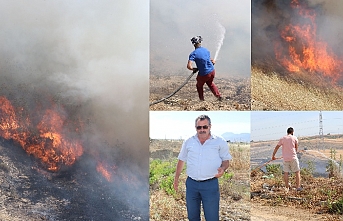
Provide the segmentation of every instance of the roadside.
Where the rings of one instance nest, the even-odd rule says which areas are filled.
[[[316,214],[315,211],[312,211],[308,209],[302,209],[294,207],[284,206],[267,206],[261,205],[259,204],[261,203],[252,201],[251,206],[251,221],[286,221],[284,220],[291,221],[303,221],[307,220],[312,221],[335,220],[329,218],[325,215],[320,214]]]
[[[303,137],[301,140],[301,152],[298,156],[301,166],[301,182],[303,189],[301,192],[294,189],[295,181],[295,175],[292,173],[289,181],[291,185],[291,189],[287,191],[284,184],[282,172],[282,160],[275,160],[258,170],[252,170],[250,181],[251,189],[251,208],[252,220],[296,220],[343,220],[343,178],[339,175],[341,171],[341,161],[332,161],[333,155],[336,154],[336,159],[340,159],[342,149],[340,136],[335,139],[332,136],[326,138],[325,145],[333,148],[329,150],[320,150],[314,149],[317,143],[317,137]],[[251,168],[253,169],[260,165],[268,161],[277,141],[266,141],[262,142],[253,142],[251,145]],[[306,150],[302,149],[306,146]]]

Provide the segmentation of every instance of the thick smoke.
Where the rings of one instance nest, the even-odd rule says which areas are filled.
[[[292,21],[301,23],[302,19],[291,7],[291,1],[273,0],[252,0],[252,18],[251,22],[252,28],[252,64],[260,63],[275,57],[273,46],[273,41],[281,39],[279,31]],[[343,16],[341,12],[343,8],[343,2],[339,1],[331,1],[317,0],[315,1],[299,0],[299,3],[315,11],[316,15],[316,23],[318,39],[321,39],[328,43],[328,46],[334,51],[337,56],[342,57],[343,53],[342,43],[343,29],[341,23]]]
[[[218,56],[216,67],[218,77],[226,77],[235,76],[246,77],[250,76],[250,1],[246,0],[237,2],[233,1],[218,0],[212,1],[197,0],[185,1],[180,0],[174,1],[162,1],[154,0],[150,2],[150,60],[151,74],[168,75],[187,74],[186,64],[188,60],[188,56],[194,48],[190,40],[194,36],[201,35],[204,40],[202,45],[210,50],[212,58],[214,57],[222,30],[221,25],[226,29],[224,41]]]
[[[148,14],[149,10],[147,2],[138,3],[131,1],[39,1],[9,1],[1,0],[0,5],[0,40],[3,44],[0,48],[0,96],[5,96],[17,107],[23,107],[29,115],[38,118],[37,106],[44,108],[51,108],[51,104],[57,105],[63,114],[72,121],[80,123],[83,128],[77,136],[81,136],[86,152],[91,154],[97,152],[99,156],[106,156],[109,161],[115,164],[130,177],[136,176],[143,177],[141,185],[147,185],[149,156],[148,147],[148,109],[149,31]],[[147,197],[142,203],[148,204]]]

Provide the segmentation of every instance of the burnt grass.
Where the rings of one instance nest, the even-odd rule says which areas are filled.
[[[216,76],[214,81],[224,100],[219,101],[214,96],[206,84],[204,86],[204,95],[205,101],[200,101],[198,95],[196,88],[196,75],[194,75],[184,87],[173,96],[159,103],[150,106],[150,110],[175,110],[198,111],[229,110],[251,110],[250,101],[250,78],[243,78],[233,77],[225,78]],[[150,104],[166,97],[171,94],[183,84],[191,73],[188,73],[184,75],[158,75],[150,74],[150,91],[149,102]]]
[[[0,220],[4,221],[11,220],[49,220],[53,221],[58,220],[115,220],[134,220],[148,220],[148,204],[140,201],[147,201],[148,196],[140,193],[144,185],[136,186],[140,184],[131,185],[130,182],[118,177],[113,182],[109,182],[96,171],[96,162],[92,156],[85,154],[80,158],[76,162],[73,166],[64,168],[61,171],[54,173],[46,171],[40,164],[38,160],[26,154],[24,150],[10,141],[0,140],[0,211],[1,209]],[[130,195],[134,192],[138,194],[135,196]]]

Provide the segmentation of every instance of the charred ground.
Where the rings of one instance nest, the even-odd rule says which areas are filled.
[[[204,90],[205,101],[201,102],[198,97],[196,89],[196,76],[193,76],[187,84],[178,92],[173,96],[157,104],[150,106],[150,110],[176,110],[199,111],[224,110],[250,110],[250,78],[243,78],[233,77],[227,78],[217,76],[214,80],[214,82],[217,86],[224,99],[221,101],[217,100],[209,89],[205,83]],[[176,75],[166,75],[150,74],[150,91],[149,102],[151,103],[167,96],[175,91],[178,87],[182,85],[190,74],[190,73],[183,75],[180,74]]]
[[[142,186],[130,185],[129,180],[123,185],[124,181],[120,178],[112,183],[110,183],[94,170],[96,162],[92,156],[85,154],[71,167],[66,168],[56,173],[47,172],[36,159],[27,155],[24,150],[12,142],[1,139],[0,144],[0,185],[1,197],[0,206],[1,210],[0,219],[5,221],[14,220],[104,220],[113,220],[114,216],[118,220],[147,220],[146,214],[142,214],[142,208],[134,208],[132,202],[137,199],[128,196],[127,192],[142,188]],[[142,197],[137,192],[137,198]]]
[[[134,159],[131,143],[125,143],[126,139],[117,135],[116,141],[109,140],[105,133],[101,132],[90,100],[79,99],[79,97],[65,97],[61,95],[61,88],[47,85],[35,87],[26,83],[19,83],[3,77],[2,86],[0,90],[0,95],[9,99],[13,106],[14,115],[7,115],[6,109],[2,109],[0,119],[2,127],[0,128],[2,133],[6,133],[6,117],[15,116],[16,120],[23,122],[19,127],[12,127],[9,132],[14,132],[30,134],[26,144],[22,147],[16,139],[8,139],[0,138],[0,190],[1,194],[0,205],[0,220],[113,220],[113,216],[118,220],[148,220],[148,190],[146,173],[143,168],[147,166],[147,162],[137,161],[133,165],[129,159]],[[58,123],[62,128],[61,134],[65,135],[68,139],[79,139],[82,143],[83,151],[72,166],[64,165],[63,160],[59,162],[58,171],[51,171],[40,159],[28,154],[24,149],[25,145],[45,143],[41,148],[45,148],[54,142],[54,138],[43,138],[37,126],[41,122],[52,120],[42,117],[47,109],[53,109],[61,115],[64,121]],[[109,180],[97,169],[100,162],[103,165],[110,177]],[[53,134],[52,125],[48,125],[47,129]],[[61,154],[58,150],[54,149],[56,155]],[[42,157],[48,157],[44,153]]]

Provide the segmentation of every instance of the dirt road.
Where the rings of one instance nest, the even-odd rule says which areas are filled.
[[[284,220],[291,221],[303,221],[307,220],[316,221],[330,220],[332,218],[320,214],[316,214],[313,212],[309,210],[287,207],[279,207],[263,206],[253,203],[251,203],[251,221],[286,221]]]

